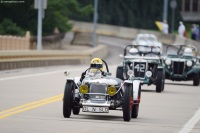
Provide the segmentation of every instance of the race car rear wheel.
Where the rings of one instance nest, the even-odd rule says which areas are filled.
[[[124,86],[124,93],[123,108],[123,115],[124,121],[130,121],[132,113],[133,99],[133,91],[132,86],[127,84],[127,85]]]
[[[131,117],[133,118],[137,118],[139,110],[139,104],[135,104],[137,105],[133,105],[132,109],[132,113]]]
[[[156,87],[156,92],[160,93],[161,92],[162,92],[164,86],[164,82],[163,71],[159,70],[157,72]]]
[[[80,107],[73,107],[73,113],[74,115],[78,115],[80,111]]]
[[[193,79],[193,84],[194,86],[198,86],[200,82],[200,77],[198,73],[196,74],[194,74]]]
[[[76,98],[74,100],[73,109],[73,113],[74,115],[78,115],[80,113],[80,109],[79,102],[80,100]]]
[[[139,111],[139,107],[141,96],[141,84],[140,84],[138,93],[138,97],[137,104],[134,104],[132,107],[132,113],[131,117],[133,118],[137,118],[138,116]]]
[[[116,77],[122,80],[124,80],[123,75],[123,66],[118,66],[117,68]]]
[[[63,101],[63,115],[65,118],[69,118],[71,116],[71,112],[73,104],[73,94],[74,90],[73,86],[74,88],[74,83],[71,81],[67,81],[66,85],[65,86],[64,96]]]

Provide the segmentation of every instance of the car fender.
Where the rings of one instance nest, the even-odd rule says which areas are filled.
[[[75,83],[76,84],[80,82],[80,77],[76,77],[74,78],[68,77],[67,79],[66,77],[66,82],[69,81],[74,81]]]
[[[140,93],[138,92],[141,91],[140,88],[141,81],[139,80],[134,80],[133,83],[133,91],[134,101],[137,101]]]
[[[133,97],[134,101],[137,101],[139,96],[140,87],[141,81],[140,80],[136,80],[132,81],[130,80],[126,80],[125,79],[124,84],[131,84],[133,87]]]

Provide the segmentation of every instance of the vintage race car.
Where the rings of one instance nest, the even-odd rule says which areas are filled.
[[[151,49],[149,48],[154,47],[154,52],[162,54],[162,43],[158,41],[156,36],[153,34],[144,34],[142,33],[137,35],[135,41],[134,39],[132,43],[135,47],[136,45],[138,49],[140,52],[150,52]]]
[[[197,53],[198,51],[196,47],[192,45],[178,44],[172,44],[174,45],[169,45],[166,50],[166,55],[164,59],[164,67],[165,71],[166,79],[169,79],[173,81],[187,81],[192,80],[194,86],[198,86],[200,82],[200,69],[199,58],[197,57]]]
[[[106,62],[104,61],[103,61],[106,67],[107,71],[108,72],[104,72],[99,69],[96,69],[90,68],[86,70],[86,74],[84,79],[80,83],[80,77],[70,78],[66,78],[66,82],[63,101],[63,116],[68,119],[71,115],[71,111],[72,111],[74,115],[78,115],[80,111],[81,107],[82,108],[82,112],[105,113],[109,113],[110,110],[122,110],[123,112],[123,117],[124,121],[130,121],[131,118],[137,118],[138,114],[141,95],[141,85],[140,81],[133,80],[131,79],[132,75],[132,71],[129,71],[129,73],[130,79],[123,81],[120,79],[113,77],[111,77],[111,73],[109,73],[109,70]],[[69,76],[69,72],[65,72],[65,75]]]
[[[144,40],[143,43],[135,43],[139,40],[137,40],[139,38],[141,39],[142,34],[139,34],[136,40],[137,41],[133,42],[133,45],[127,45],[124,50],[124,55],[121,55],[122,59],[122,63],[117,68],[116,77],[122,79],[122,80],[127,79],[130,77],[126,74],[129,70],[133,70],[134,72],[134,80],[140,80],[142,84],[146,84],[148,85],[155,84],[156,86],[156,92],[160,93],[161,92],[164,90],[165,74],[162,61],[161,54],[162,44],[160,43],[152,44],[148,42],[150,42],[149,40],[146,44]],[[145,33],[145,37],[147,36]]]

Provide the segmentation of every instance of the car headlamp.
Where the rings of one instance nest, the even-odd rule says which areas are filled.
[[[171,65],[171,60],[170,59],[166,59],[165,62],[166,65]]]
[[[128,70],[127,73],[131,78],[134,74],[134,71],[132,70]]]
[[[150,71],[148,71],[144,74],[148,77],[151,77],[152,76],[152,72]]]
[[[79,89],[82,94],[86,94],[88,91],[89,90],[87,85],[81,85]]]
[[[190,67],[191,67],[193,63],[192,62],[191,60],[188,60],[186,63],[187,66]]]
[[[115,87],[111,86],[112,87],[108,87],[107,92],[110,96],[114,96],[116,94],[116,90]]]

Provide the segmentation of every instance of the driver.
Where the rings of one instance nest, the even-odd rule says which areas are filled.
[[[88,69],[100,70],[102,73],[103,74],[104,73],[103,70],[103,61],[99,58],[93,58],[91,61],[90,68],[89,68],[84,72],[82,74],[80,80],[81,83],[82,81],[85,77],[86,73]]]

